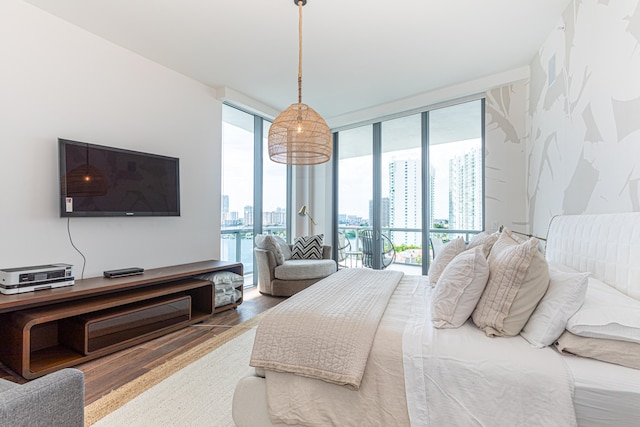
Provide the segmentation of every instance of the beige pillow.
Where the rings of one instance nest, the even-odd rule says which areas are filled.
[[[284,257],[279,245],[276,239],[273,235],[263,234],[257,234],[255,237],[255,243],[257,248],[262,249],[268,250],[272,251],[275,257],[277,265],[282,265],[284,262]]]
[[[449,263],[440,277],[435,287],[431,302],[432,314],[432,322],[436,328],[458,328],[468,320],[485,288],[489,275],[489,266],[481,246],[462,252]]]
[[[465,241],[461,238],[457,238],[442,246],[441,250],[437,253],[435,258],[428,271],[429,281],[432,287],[435,286],[439,278],[447,266],[455,257],[466,249]]]
[[[485,257],[488,257],[491,250],[493,246],[498,239],[501,233],[497,231],[493,233],[488,233],[483,231],[471,237],[468,245],[466,249],[471,249],[478,246],[482,246],[484,251]]]
[[[532,238],[522,243],[517,243],[511,236],[509,232],[503,232],[493,246],[488,260],[490,271],[489,279],[485,289],[472,316],[474,323],[489,336],[514,336],[520,333],[548,287],[549,283],[548,265],[544,257],[537,249],[538,239]]]
[[[292,250],[290,246],[288,245],[286,241],[279,236],[275,235],[273,235],[274,239],[277,244],[282,255],[284,261],[291,259],[292,255]]]

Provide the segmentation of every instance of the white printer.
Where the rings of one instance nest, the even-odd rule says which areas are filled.
[[[55,288],[74,284],[73,266],[66,264],[52,264],[45,265],[11,268],[0,269],[0,293],[7,294],[14,294],[39,290]]]

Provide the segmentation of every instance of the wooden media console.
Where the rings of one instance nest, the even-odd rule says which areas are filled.
[[[226,271],[243,275],[243,264],[218,261],[199,262],[147,270],[141,275],[107,279],[102,277],[79,280],[72,286],[12,295],[0,295],[0,361],[27,379],[32,379],[62,368],[72,366],[140,343],[204,320],[215,313],[233,308],[242,303],[242,296],[237,302],[215,308],[215,287],[209,280],[196,279],[197,275]],[[242,293],[242,284],[236,287]]]

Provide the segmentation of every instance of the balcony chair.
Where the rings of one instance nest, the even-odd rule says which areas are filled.
[[[338,257],[337,260],[339,268],[343,268],[347,267],[346,262],[351,252],[351,244],[347,236],[342,232],[338,232],[338,245],[337,249],[338,253]]]
[[[374,251],[373,250],[373,232],[370,230],[362,230],[359,235],[362,243],[362,263],[365,268],[373,268]],[[385,269],[395,261],[396,255],[395,248],[389,237],[382,233],[381,236],[382,253],[380,255],[380,268]]]

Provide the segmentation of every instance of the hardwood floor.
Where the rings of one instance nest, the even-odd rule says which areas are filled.
[[[286,298],[269,296],[260,294],[255,287],[244,289],[244,302],[237,308],[216,314],[206,321],[121,351],[75,366],[85,373],[85,404],[91,403],[113,390],[171,359],[176,355],[194,347],[211,337],[221,333],[231,327],[248,320],[282,301]],[[0,377],[19,383],[26,383],[26,380],[4,366],[0,363]]]

